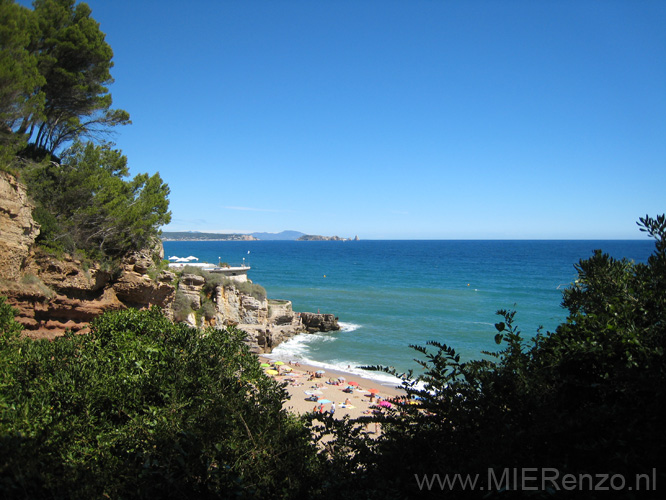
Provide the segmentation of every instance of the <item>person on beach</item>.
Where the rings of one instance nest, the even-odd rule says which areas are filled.
[[[335,403],[333,403],[331,404],[330,415],[333,416],[334,414],[336,409],[335,407]]]

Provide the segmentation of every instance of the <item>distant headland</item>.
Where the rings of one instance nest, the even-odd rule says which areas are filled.
[[[338,236],[331,236],[309,235],[303,235],[296,240],[299,241],[358,241],[359,239],[357,235],[353,238],[342,238]]]
[[[164,241],[264,241],[359,241],[358,235],[353,238],[344,238],[337,236],[310,235],[297,231],[287,230],[279,233],[256,232],[247,234],[233,233],[218,233],[191,231],[185,231],[175,232],[163,231],[160,238]]]

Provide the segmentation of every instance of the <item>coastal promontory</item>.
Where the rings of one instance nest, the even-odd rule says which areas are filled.
[[[193,267],[183,269],[177,274],[170,270],[164,256],[162,242],[154,237],[142,248],[119,255],[113,260],[96,260],[40,246],[37,240],[41,230],[40,225],[33,217],[34,206],[30,200],[25,186],[9,173],[0,171],[0,292],[18,312],[17,319],[24,329],[24,334],[34,338],[52,338],[63,335],[67,331],[86,333],[90,321],[107,311],[130,308],[145,309],[158,305],[170,319],[199,327],[210,326],[220,328],[236,326],[247,333],[247,342],[255,352],[269,352],[282,341],[299,333],[338,330],[337,320],[333,315],[294,312],[290,301],[269,299],[264,288],[248,280],[242,281],[226,279]]]

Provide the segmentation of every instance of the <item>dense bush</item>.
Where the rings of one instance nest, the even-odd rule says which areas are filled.
[[[281,408],[286,392],[274,381],[263,374],[256,357],[246,349],[241,331],[200,330],[170,323],[157,309],[140,312],[133,310],[105,314],[93,322],[91,335],[69,336],[51,342],[23,340],[3,334],[0,355],[0,497],[5,498],[261,498],[287,498],[305,495],[317,464],[311,440],[303,425]],[[0,328],[13,330],[4,303],[0,302]]]
[[[170,221],[169,203],[168,199],[169,189],[157,173],[150,177],[145,173],[128,180],[127,158],[108,144],[99,145],[75,143],[66,153],[61,163],[46,162],[26,166],[21,177],[26,182],[29,194],[37,206],[33,215],[41,227],[38,243],[48,248],[73,252],[77,250],[84,251],[91,257],[120,256],[130,251],[145,248],[158,233],[159,227]]]
[[[14,317],[17,311],[8,304],[5,297],[0,296],[0,341],[7,342],[16,338],[21,333],[22,329],[21,325],[15,321]]]
[[[179,288],[176,292],[173,304],[172,305],[173,316],[175,321],[180,322],[185,321],[189,315],[193,312],[191,300],[187,295],[182,292]]]

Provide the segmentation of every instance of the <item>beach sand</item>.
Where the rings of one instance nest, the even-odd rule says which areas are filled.
[[[286,363],[280,367],[280,375],[272,375],[276,380],[288,382],[286,388],[291,398],[284,403],[286,409],[297,414],[304,414],[320,408],[320,403],[307,399],[312,397],[305,393],[317,390],[321,392],[317,396],[331,402],[322,404],[324,411],[328,412],[331,408],[331,403],[335,403],[334,418],[342,418],[347,415],[354,419],[372,413],[372,406],[377,404],[377,396],[382,399],[391,399],[395,397],[404,396],[405,392],[398,386],[386,386],[375,381],[351,374],[327,369],[321,377],[309,380],[308,372],[315,373],[322,369],[317,367],[302,364],[298,365]],[[351,381],[359,385],[350,393],[343,392]],[[259,356],[260,362],[272,365],[276,361]],[[327,383],[331,379],[336,382],[341,376],[345,381],[339,385],[334,385]],[[370,389],[378,390],[377,394],[371,398]],[[351,405],[343,404],[348,398]]]

